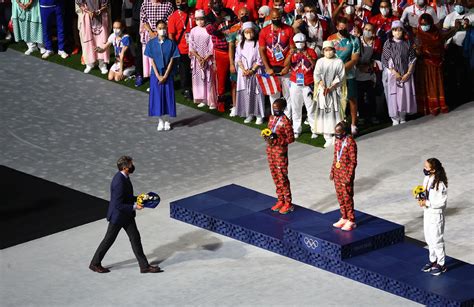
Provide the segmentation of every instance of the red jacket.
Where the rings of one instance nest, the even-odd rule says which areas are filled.
[[[336,139],[334,150],[334,157],[332,166],[331,170],[331,174],[336,178],[337,177],[342,178],[344,183],[348,183],[354,180],[356,165],[357,167],[357,146],[355,140],[351,135],[346,136],[347,141],[346,145],[343,150],[339,163],[340,163],[340,168],[336,168],[337,159],[337,155],[342,146],[344,140]]]
[[[280,121],[278,121],[279,117],[271,115],[269,121],[268,128],[273,131],[274,127],[278,122],[278,125],[275,130],[277,137],[273,142],[271,146],[283,146],[281,147],[287,146],[295,141],[294,134],[292,126],[292,122],[288,118],[286,115],[282,115]]]

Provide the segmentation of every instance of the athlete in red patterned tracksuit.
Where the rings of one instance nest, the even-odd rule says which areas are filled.
[[[335,129],[336,137],[336,141],[334,151],[334,158],[330,175],[330,179],[334,181],[337,198],[340,205],[341,219],[332,226],[339,228],[343,230],[349,231],[356,227],[354,213],[354,203],[353,199],[354,191],[354,185],[355,171],[357,164],[357,146],[355,141],[351,135],[347,135],[347,125],[343,122],[337,124]]]
[[[270,116],[269,121],[268,128],[274,132],[278,136],[274,139],[267,138],[267,146],[266,151],[269,165],[272,177],[276,186],[276,191],[278,199],[277,203],[272,208],[273,211],[278,211],[283,214],[290,212],[295,208],[292,205],[292,200],[290,186],[290,182],[288,178],[288,144],[293,143],[294,141],[294,135],[291,121],[288,118],[283,112],[284,106],[284,100],[278,98],[273,104],[273,109],[275,116]]]

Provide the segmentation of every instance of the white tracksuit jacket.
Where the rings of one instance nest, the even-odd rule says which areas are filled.
[[[426,201],[426,207],[424,209],[424,232],[425,240],[428,245],[430,262],[436,262],[440,265],[445,265],[445,252],[443,234],[444,236],[444,210],[447,204],[447,186],[441,181],[437,190],[436,187],[431,188],[435,176],[425,176],[423,185],[428,192],[428,198]]]

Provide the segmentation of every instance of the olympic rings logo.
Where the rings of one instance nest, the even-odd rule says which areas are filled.
[[[304,237],[303,242],[304,240],[305,245],[309,248],[314,250],[319,246],[319,242],[316,240],[308,237]]]

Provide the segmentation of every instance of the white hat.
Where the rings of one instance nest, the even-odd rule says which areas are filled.
[[[270,7],[268,6],[261,6],[258,11],[259,14],[265,14],[263,15],[268,16],[270,13]]]
[[[205,17],[205,11],[203,10],[196,10],[195,13],[195,18],[201,18]]]
[[[399,20],[396,20],[392,22],[391,29],[397,28],[401,28],[404,29],[403,23]]]
[[[333,41],[324,41],[323,44],[322,49],[324,50],[326,48],[333,48],[333,49],[335,48],[334,45]]]
[[[306,36],[302,33],[298,33],[294,35],[293,40],[295,42],[306,42]]]
[[[255,31],[255,26],[253,22],[250,21],[248,22],[243,23],[241,30],[242,28],[242,32],[243,31],[247,29],[254,29]]]

